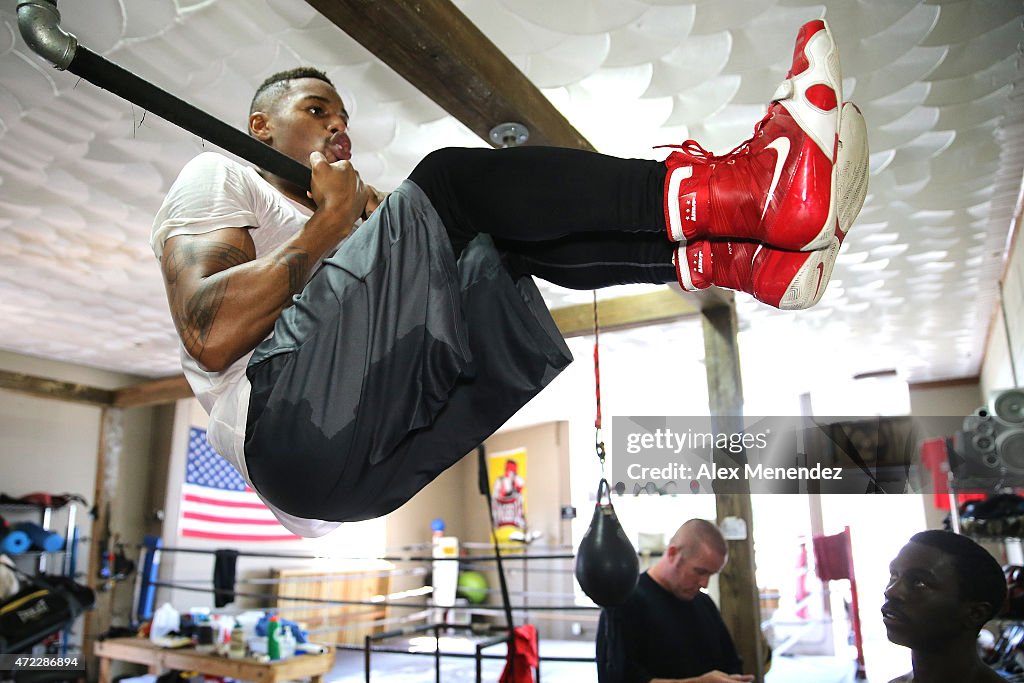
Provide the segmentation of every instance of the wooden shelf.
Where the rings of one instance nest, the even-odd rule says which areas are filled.
[[[254,658],[232,659],[212,654],[200,654],[193,648],[165,649],[143,638],[117,638],[95,642],[94,653],[100,660],[100,683],[110,683],[110,662],[116,660],[148,665],[152,674],[167,670],[196,671],[203,674],[259,683],[275,683],[309,677],[314,683],[322,683],[324,674],[333,667],[335,654],[333,648],[323,654],[306,654],[271,662],[262,662]]]

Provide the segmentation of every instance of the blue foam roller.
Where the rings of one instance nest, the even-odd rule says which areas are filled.
[[[25,532],[18,530],[11,530],[0,538],[0,549],[5,553],[16,555],[23,553],[29,549],[31,545],[31,540]]]
[[[56,552],[62,549],[64,543],[62,538],[55,532],[48,530],[37,524],[30,522],[21,522],[14,526],[14,530],[23,532],[27,534],[33,546],[46,552]]]

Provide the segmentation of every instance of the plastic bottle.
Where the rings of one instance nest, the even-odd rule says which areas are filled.
[[[279,617],[275,615],[269,618],[267,630],[267,642],[268,646],[267,653],[271,661],[281,659],[281,652],[280,629]]]
[[[151,640],[156,640],[180,629],[180,615],[178,611],[168,603],[163,603],[155,612],[152,619],[150,630],[150,636]]]
[[[215,652],[216,648],[216,638],[212,622],[204,622],[198,626],[197,633],[197,642],[195,646],[196,652],[203,654],[209,654]]]
[[[286,625],[279,629],[280,651],[281,659],[286,659],[294,656],[297,642],[291,627]]]
[[[231,632],[229,644],[228,656],[232,659],[240,659],[245,657],[246,653],[246,641],[245,632],[242,626],[236,625]]]

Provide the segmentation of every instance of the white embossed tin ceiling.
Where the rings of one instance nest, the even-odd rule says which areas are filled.
[[[601,152],[625,156],[661,158],[667,153],[651,146],[693,138],[721,153],[747,137],[789,65],[795,32],[803,21],[825,15],[841,48],[846,96],[861,105],[870,128],[872,178],[866,206],[845,244],[825,298],[811,311],[784,314],[737,295],[745,344],[779,344],[780,362],[846,374],[892,367],[912,381],[977,375],[997,293],[997,281],[1024,166],[1021,54],[1023,3],[1016,0],[911,1],[907,0],[777,0],[459,0],[457,4]],[[54,70],[28,51],[16,28],[15,0],[1,0],[0,10],[0,226],[0,349],[152,377],[178,372],[176,340],[148,239],[152,215],[182,164],[205,147],[202,141],[67,73]],[[253,87],[272,71],[307,63],[325,68],[340,90],[352,115],[353,160],[366,178],[382,188],[394,187],[424,153],[441,146],[485,144],[300,0],[63,0],[61,25],[88,48],[240,128]],[[590,294],[543,286],[551,307],[588,301]],[[633,332],[631,350],[641,352],[647,331]]]

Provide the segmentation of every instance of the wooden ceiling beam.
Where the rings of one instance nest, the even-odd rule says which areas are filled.
[[[611,331],[672,322],[697,315],[709,307],[722,305],[732,299],[710,289],[707,296],[689,296],[672,289],[665,289],[650,293],[598,300],[598,318],[601,331]],[[593,334],[594,312],[592,302],[554,309],[550,312],[564,338]]]
[[[311,6],[484,140],[490,142],[489,132],[495,125],[506,122],[521,122],[531,131],[527,144],[555,146],[593,150],[592,146],[508,58],[449,0],[306,0]]]
[[[159,405],[194,396],[183,375],[148,381],[114,390],[108,390],[90,386],[0,370],[0,388],[38,397],[105,407],[132,408]]]
[[[85,385],[32,376],[20,373],[0,370],[0,388],[39,397],[100,406],[110,405],[113,399],[114,392]]]
[[[194,395],[184,376],[180,375],[154,380],[124,387],[114,392],[112,403],[113,407],[128,408],[143,407],[171,403]]]

